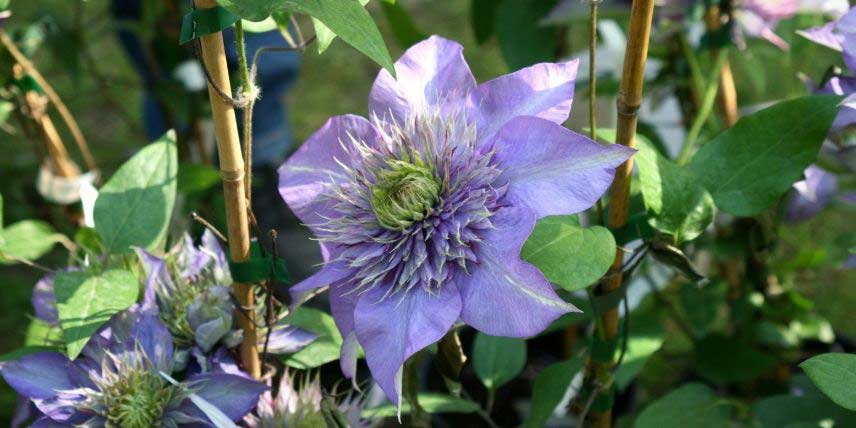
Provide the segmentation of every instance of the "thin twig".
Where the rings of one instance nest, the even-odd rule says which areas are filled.
[[[195,212],[191,212],[191,216],[193,220],[197,221],[213,233],[221,242],[226,243],[228,242],[227,238],[214,226],[209,222],[200,216]]]

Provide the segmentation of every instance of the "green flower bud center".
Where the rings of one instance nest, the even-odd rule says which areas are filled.
[[[438,200],[441,187],[435,178],[431,169],[418,160],[414,163],[399,160],[389,161],[390,169],[383,171],[379,181],[372,189],[372,207],[378,221],[385,229],[400,231],[409,227],[412,223],[422,220],[433,213],[434,207]]]
[[[160,426],[164,410],[173,399],[177,389],[169,384],[156,373],[146,370],[131,370],[121,375],[104,394],[104,407],[106,411],[107,427],[138,428],[144,428]]]

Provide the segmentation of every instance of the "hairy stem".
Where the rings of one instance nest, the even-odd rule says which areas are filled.
[[[246,52],[246,47],[244,33],[242,26],[242,21],[239,19],[235,24],[235,35],[240,76],[241,78],[242,98],[246,103],[243,108],[243,152],[245,168],[244,187],[245,196],[247,200],[247,205],[251,207],[252,197],[252,116],[255,97],[252,78],[252,74],[249,69]]]

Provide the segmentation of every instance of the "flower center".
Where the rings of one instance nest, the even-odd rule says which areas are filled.
[[[432,214],[439,197],[441,186],[434,177],[432,170],[418,158],[413,162],[398,160],[391,160],[387,162],[390,168],[380,172],[378,183],[371,188],[372,197],[371,206],[380,225],[389,230],[401,231],[407,229],[412,223],[422,220]]]
[[[103,399],[108,427],[141,428],[160,426],[164,410],[173,398],[176,391],[174,387],[168,384],[154,372],[149,370],[131,370],[121,375],[104,393]]]

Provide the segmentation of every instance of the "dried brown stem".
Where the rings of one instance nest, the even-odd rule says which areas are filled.
[[[731,127],[736,123],[739,118],[736,88],[730,62],[726,59],[722,64],[718,79],[719,91],[717,100],[719,105],[719,109],[727,128]],[[705,16],[705,23],[708,31],[712,32],[719,31],[722,26],[722,17],[719,6],[714,5],[707,10]],[[713,51],[713,57],[718,56],[718,51]]]
[[[75,119],[66,106],[55,91],[44,78],[29,60],[17,47],[5,31],[4,29],[0,28],[0,41],[10,53],[17,63],[21,65],[26,73],[32,76],[41,87],[50,101],[56,108],[72,135],[89,170],[92,171],[97,170],[97,166],[86,141]]]
[[[235,113],[233,105],[222,98],[216,88],[231,88],[223,40],[221,32],[217,32],[201,37],[202,58],[211,79],[208,86],[220,162],[221,175],[223,182],[227,221],[227,230],[231,258],[235,262],[243,262],[249,259],[250,252],[250,240],[247,211],[247,202],[244,191],[244,168]],[[235,282],[233,286],[235,295],[243,308],[248,308],[246,316],[237,316],[244,335],[240,349],[241,363],[244,369],[257,380],[262,375],[257,344],[257,329],[255,319],[253,285]],[[195,0],[196,8],[212,8],[217,6],[216,0]]]
[[[616,143],[629,147],[634,147],[638,118],[638,110],[642,101],[644,78],[654,6],[655,0],[634,0],[632,4],[628,37],[617,107],[618,113]],[[610,194],[610,207],[608,217],[608,226],[613,229],[621,228],[627,223],[630,183],[633,164],[632,158],[617,168],[615,177]],[[621,272],[623,262],[623,252],[618,249],[612,269],[612,274],[602,283],[599,292],[605,295],[621,287],[623,279]],[[618,331],[618,307],[605,311],[601,316],[604,341],[615,341]],[[596,364],[595,375],[599,383],[606,385],[611,383],[611,372],[614,361]],[[594,426],[602,428],[611,428],[611,410],[592,413]]]

